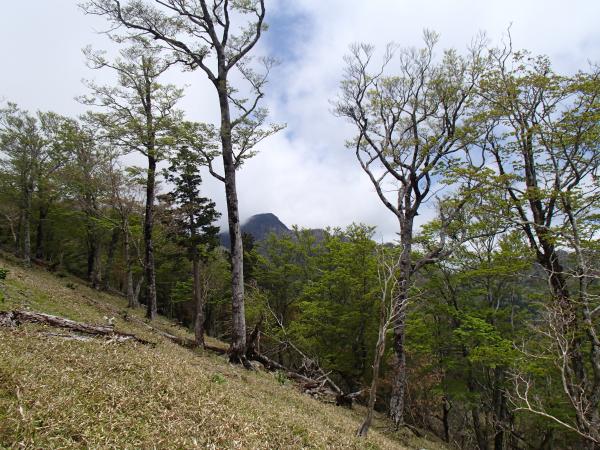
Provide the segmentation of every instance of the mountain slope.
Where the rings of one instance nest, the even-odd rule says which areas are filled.
[[[354,438],[362,413],[360,409],[349,410],[322,403],[298,392],[291,382],[280,383],[274,374],[261,371],[249,372],[231,365],[223,358],[210,353],[187,350],[168,341],[131,316],[142,319],[142,311],[127,311],[124,299],[91,290],[77,280],[67,276],[59,277],[39,269],[23,269],[0,258],[0,267],[7,267],[10,271],[5,289],[7,298],[0,306],[1,310],[25,309],[57,315],[79,321],[100,324],[112,317],[117,331],[130,333],[157,344],[155,346],[101,339],[74,340],[65,331],[34,324],[23,324],[17,327],[0,327],[0,448],[281,448],[405,448],[392,436],[384,434],[381,422],[376,424],[368,440]],[[191,337],[187,330],[175,326],[162,317],[152,325],[174,334]],[[411,436],[408,448],[442,448],[428,441],[415,440]],[[224,344],[208,340],[213,346]]]
[[[264,213],[251,216],[241,227],[242,233],[247,233],[253,236],[256,242],[264,239],[269,233],[273,232],[278,235],[285,234],[290,232],[286,225],[281,222],[278,217],[271,213]],[[230,239],[229,232],[224,232],[219,235],[220,242],[224,247],[229,248],[230,244]]]

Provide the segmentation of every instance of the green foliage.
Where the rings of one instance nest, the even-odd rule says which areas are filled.
[[[216,373],[211,376],[211,382],[218,385],[224,384],[227,381],[224,376],[218,373]]]
[[[167,207],[163,213],[163,222],[167,228],[167,237],[171,239],[178,245],[186,249],[190,260],[206,260],[211,250],[216,247],[219,228],[212,224],[221,216],[215,209],[215,203],[209,199],[200,195],[200,188],[202,181],[200,174],[201,155],[186,147],[181,147],[171,161],[171,165],[164,172],[165,179],[174,185],[172,190],[161,197]]]
[[[175,304],[191,300],[193,288],[193,283],[189,280],[184,281],[176,281],[174,286],[171,290],[170,299],[171,303]]]
[[[266,334],[284,342],[290,340],[307,354],[317,356],[321,366],[334,372],[341,382],[353,387],[367,379],[370,373],[368,363],[376,337],[377,283],[375,249],[376,244],[371,240],[373,229],[362,225],[353,225],[344,230],[329,230],[320,238],[309,230],[294,229],[292,234],[280,236],[271,235],[262,243],[255,275],[266,311],[262,314],[266,319]],[[299,356],[292,350],[281,357],[300,363]]]
[[[462,56],[452,49],[434,59],[435,33],[426,33],[426,49],[403,52],[400,75],[360,73],[374,49],[366,45],[355,46],[337,112],[359,124],[360,132],[350,144],[366,167],[384,161],[384,172],[396,169],[396,194],[409,184],[398,218],[434,195],[437,199],[434,219],[416,229],[410,243],[414,269],[409,278],[411,300],[405,321],[410,420],[427,426],[433,413],[450,405],[450,428],[466,435],[478,425],[489,440],[508,430],[528,441],[517,444],[539,448],[535,433],[552,431],[556,447],[575,448],[581,443],[565,438],[558,425],[515,409],[513,377],[518,373],[530,383],[532,398],[548,413],[577,427],[587,422],[574,416],[579,406],[590,423],[597,419],[597,336],[600,289],[597,285],[600,188],[598,181],[600,130],[600,76],[597,68],[565,77],[554,72],[548,58],[505,49]],[[175,107],[183,92],[177,87],[158,83],[158,77],[171,65],[142,39],[112,64],[101,55],[87,52],[93,66],[111,66],[118,72],[118,87],[89,85],[93,93],[82,102],[111,110],[71,119],[49,112],[30,113],[11,103],[0,109],[0,245],[22,256],[27,249],[60,278],[73,274],[84,277],[95,267],[118,288],[126,274],[138,281],[143,277],[143,189],[152,171],[137,167],[120,168],[122,154],[137,151],[153,162],[169,160],[163,173],[166,185],[155,212],[158,219],[153,231],[159,307],[188,326],[194,319],[194,280],[199,279],[206,299],[206,329],[210,335],[228,338],[231,332],[231,279],[229,254],[218,246],[215,203],[201,195],[201,166],[219,178],[212,164],[221,153],[220,134],[231,134],[236,169],[255,153],[255,144],[281,128],[266,125],[266,111],[256,107],[222,130],[206,124],[187,122]],[[310,372],[313,359],[348,393],[364,387],[370,380],[380,298],[373,228],[363,225],[321,232],[296,228],[280,237],[272,233],[261,243],[244,234],[245,311],[248,323],[261,325],[261,350],[287,367]],[[22,285],[0,267],[0,296],[11,305],[18,301]],[[381,404],[388,400],[393,352],[389,346],[382,365]],[[60,280],[61,295],[71,299],[83,288],[72,279]],[[236,381],[217,372],[209,378],[215,386]],[[248,66],[239,66],[249,82],[263,83]],[[52,301],[46,294],[27,299],[40,307]],[[233,7],[243,12],[257,2],[239,1]],[[244,110],[250,100],[237,98],[231,105]],[[289,382],[283,370],[273,375],[280,385]],[[305,426],[291,431],[306,442]],[[70,305],[59,302],[52,307],[67,311]],[[435,255],[421,266],[419,259],[426,254]],[[143,94],[157,97],[150,107]],[[463,443],[467,447],[475,441],[468,435]],[[356,96],[355,81],[365,90]],[[364,97],[363,106],[351,103]]]
[[[281,385],[284,385],[289,381],[285,372],[280,371],[276,371],[274,376],[275,376],[276,381]]]
[[[468,357],[469,362],[482,364],[493,369],[499,366],[510,366],[515,358],[515,351],[513,347],[512,341],[502,338],[494,326],[483,320],[477,317],[466,315],[460,318],[461,325],[453,332],[459,344],[470,349]]]

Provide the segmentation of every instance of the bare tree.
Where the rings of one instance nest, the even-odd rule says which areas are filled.
[[[258,105],[264,95],[263,91],[273,60],[263,59],[265,70],[261,75],[251,69],[249,54],[256,45],[264,31],[265,7],[264,0],[214,0],[210,2],[203,0],[156,0],[149,2],[134,0],[123,2],[116,0],[91,0],[82,5],[86,13],[104,16],[117,28],[124,28],[128,38],[144,36],[159,42],[174,54],[176,60],[189,70],[201,69],[213,85],[217,93],[221,115],[220,122],[221,153],[224,173],[219,175],[211,164],[210,173],[225,184],[232,262],[232,340],[229,352],[231,362],[240,362],[249,367],[245,357],[246,333],[244,298],[243,253],[236,182],[236,172],[245,158],[251,156],[253,145],[280,128],[276,127],[262,128],[267,112]],[[230,75],[236,70],[248,82],[249,95],[235,95],[239,92],[229,84]],[[251,18],[247,23],[239,22],[247,17]]]
[[[467,166],[463,173],[467,174],[470,163],[465,154],[480,134],[472,118],[475,106],[477,84],[487,61],[482,56],[483,44],[478,41],[464,58],[452,50],[445,51],[439,64],[434,61],[434,47],[438,38],[434,32],[424,32],[425,47],[421,49],[405,49],[398,51],[392,44],[387,47],[383,63],[375,74],[369,71],[375,48],[365,44],[351,46],[351,54],[346,57],[346,70],[335,112],[355,125],[358,135],[348,144],[355,152],[358,162],[371,181],[382,203],[398,219],[401,254],[399,286],[395,300],[398,310],[406,302],[414,275],[424,266],[440,259],[448,252],[445,229],[456,219],[469,196],[467,192],[463,192],[463,199],[441,210],[439,241],[417,258],[414,252],[415,219],[426,203],[435,196],[436,187],[442,186],[443,170],[454,167],[459,160]],[[404,394],[406,381],[404,341],[405,313],[401,312],[394,324],[395,373],[389,413],[396,426],[403,424]],[[386,73],[398,52],[399,75],[390,75]]]
[[[367,406],[367,413],[364,420],[357,431],[358,436],[366,436],[371,425],[373,418],[377,392],[380,366],[385,352],[386,338],[387,332],[398,318],[403,310],[407,307],[407,303],[401,304],[394,301],[399,284],[398,276],[401,260],[392,252],[387,252],[385,247],[378,247],[378,254],[377,269],[380,291],[380,308],[378,336],[375,351],[371,384]]]
[[[144,224],[144,262],[146,285],[146,316],[152,320],[156,316],[157,308],[153,235],[156,188],[156,176],[157,164],[166,157],[173,143],[173,125],[181,119],[181,113],[174,108],[182,96],[182,90],[172,85],[160,84],[159,79],[173,64],[160,56],[160,49],[150,47],[147,42],[140,38],[135,45],[121,51],[120,56],[113,62],[108,61],[102,53],[94,53],[88,47],[85,51],[90,66],[96,69],[109,68],[118,74],[118,87],[100,86],[91,82],[86,83],[91,91],[91,95],[81,97],[81,101],[88,105],[101,107],[108,112],[94,115],[98,124],[104,129],[105,136],[112,144],[120,147],[126,152],[136,151],[147,157],[146,198]]]

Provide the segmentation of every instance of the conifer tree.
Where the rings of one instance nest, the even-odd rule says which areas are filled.
[[[210,251],[217,246],[219,227],[213,225],[220,215],[215,209],[215,203],[208,198],[201,196],[200,189],[202,181],[200,173],[200,156],[188,147],[182,146],[171,160],[170,165],[165,171],[164,175],[167,182],[172,183],[174,189],[161,197],[170,207],[166,215],[169,227],[168,234],[171,239],[186,251],[188,259],[192,262],[193,272],[193,294],[196,307],[195,324],[195,338],[197,346],[204,346],[204,313],[205,295],[201,280],[201,264],[208,259]]]

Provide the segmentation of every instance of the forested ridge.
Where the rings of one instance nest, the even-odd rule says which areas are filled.
[[[599,255],[600,71],[596,64],[567,75],[556,72],[549,57],[514,48],[509,33],[505,42],[493,44],[481,35],[463,49],[441,49],[437,33],[425,30],[421,49],[391,44],[383,50],[364,43],[350,45],[337,92],[331,94],[332,113],[353,130],[345,145],[372,188],[372,200],[397,222],[396,239],[383,243],[374,225],[357,223],[315,230],[283,224],[273,213],[256,216],[244,227],[240,218],[236,176],[265,140],[286,126],[271,122],[263,102],[268,79],[278,61],[259,54],[257,44],[267,29],[268,17],[264,1],[139,1],[91,0],[81,5],[82,12],[107,19],[108,37],[122,47],[115,58],[89,47],[84,52],[89,67],[116,75],[114,86],[85,81],[79,101],[90,110],[77,118],[46,111],[28,111],[9,101],[0,106],[0,247],[26,269],[36,265],[62,278],[79,277],[97,294],[122,296],[132,315],[143,309],[149,328],[164,316],[193,331],[193,339],[161,334],[180,347],[224,355],[243,372],[267,371],[317,399],[361,411],[352,433],[365,440],[374,419],[391,432],[436,436],[450,448],[495,449],[600,449],[600,328]],[[192,122],[179,107],[185,89],[163,81],[165,72],[188,70],[213,89],[219,113],[218,124]],[[221,212],[202,190],[203,177],[212,177],[223,185],[227,207]],[[16,268],[0,269],[1,310],[22,306],[4,286]],[[134,155],[143,165],[127,165],[125,155]],[[221,215],[227,220],[227,231],[215,226]]]

